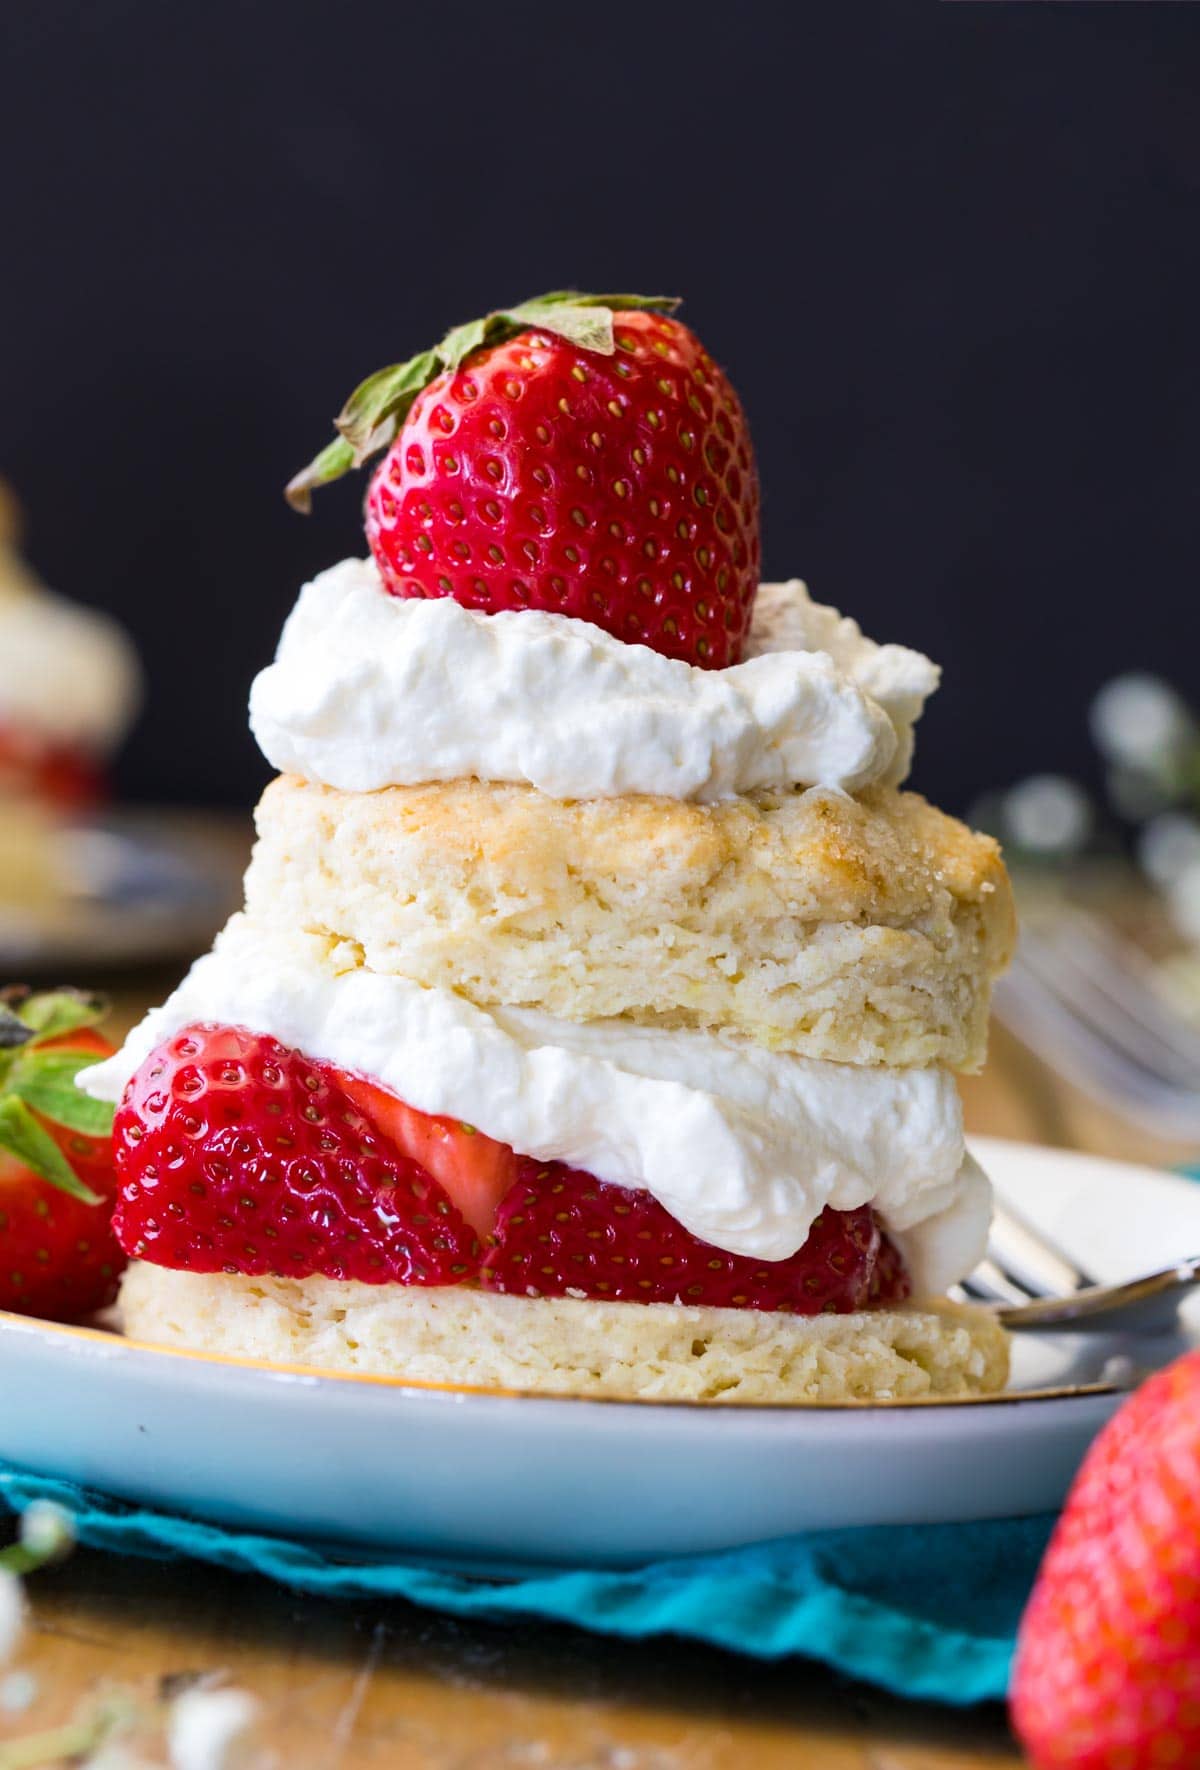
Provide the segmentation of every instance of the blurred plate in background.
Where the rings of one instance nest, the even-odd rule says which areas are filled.
[[[80,974],[189,957],[203,950],[238,903],[250,841],[249,820],[243,815],[188,812],[172,809],[121,809],[70,824],[44,835],[49,845],[24,889],[0,897],[0,973],[23,976]]]

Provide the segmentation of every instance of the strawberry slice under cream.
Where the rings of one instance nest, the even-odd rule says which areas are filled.
[[[851,1212],[822,1211],[804,1245],[786,1260],[766,1262],[724,1252],[692,1235],[646,1191],[613,1186],[559,1163],[538,1162],[491,1144],[468,1127],[431,1119],[393,1101],[386,1091],[246,1028],[196,1022],[161,1042],[137,1070],[115,1115],[113,1143],[120,1190],[112,1226],[128,1256],[175,1271],[344,1280],[375,1285],[443,1287],[470,1284],[523,1297],[569,1296],[640,1302],[676,1302],[807,1315],[885,1307],[910,1295],[905,1262],[868,1205]],[[482,1215],[486,1206],[479,1181],[502,1177],[503,1193],[477,1231],[456,1202],[465,1195]],[[417,1157],[416,1150],[433,1155],[447,1184],[442,1184]]]
[[[820,1212],[871,1205],[901,1248],[917,1294],[940,1293],[978,1262],[990,1217],[990,1187],[965,1151],[959,1100],[952,1075],[940,1069],[874,1070],[778,1054],[720,1034],[641,1027],[624,1022],[567,1023],[533,1011],[478,1007],[456,994],[365,971],[356,948],[311,935],[265,929],[239,914],[166,1003],[133,1030],[120,1054],[85,1074],[87,1092],[116,1103],[141,1062],[164,1040],[191,1022],[242,1024],[372,1083],[422,1113],[474,1126],[486,1137],[540,1161],[561,1161],[610,1183],[647,1191],[691,1233],[718,1248],[762,1260],[785,1260],[804,1244]],[[463,1214],[481,1221],[504,1175],[484,1165]]]
[[[463,1122],[420,1113],[377,1084],[357,1076],[343,1075],[339,1079],[343,1091],[396,1147],[433,1177],[446,1192],[462,1216],[481,1238],[491,1234],[500,1202],[516,1180],[516,1160],[512,1149]]]

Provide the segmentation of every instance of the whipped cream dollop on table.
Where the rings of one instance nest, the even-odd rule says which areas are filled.
[[[356,947],[314,934],[266,930],[238,914],[163,1006],[150,1012],[111,1059],[81,1072],[78,1084],[93,1097],[117,1102],[135,1071],[159,1044],[193,1021],[240,1024],[345,1070],[370,1077],[422,1112],[461,1119],[534,1159],[564,1161],[611,1183],[648,1190],[690,1232],[721,1249],[767,1260],[785,1259],[801,1246],[824,1206],[846,1211],[870,1202],[901,1244],[917,1294],[942,1292],[981,1258],[990,1214],[989,1183],[965,1152],[960,1102],[952,1075],[941,1069],[872,1069],[779,1054],[720,1033],[639,1026],[621,1020],[572,1024],[533,1010],[477,1006],[453,992],[365,970]]]
[[[465,778],[529,785],[560,799],[642,794],[711,802],[764,787],[825,786],[854,791],[874,782],[898,783],[909,770],[915,722],[938,681],[938,669],[923,655],[898,645],[877,645],[837,611],[814,604],[800,582],[761,588],[745,662],[722,670],[704,670],[615,638],[587,621],[532,609],[488,614],[465,609],[451,598],[404,600],[385,593],[374,562],[350,559],[307,584],[284,628],[275,662],[259,674],[251,691],[250,726],[274,768],[352,792]]]

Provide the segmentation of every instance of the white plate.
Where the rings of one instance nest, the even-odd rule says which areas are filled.
[[[744,1408],[518,1397],[296,1371],[148,1348],[94,1330],[61,1328],[0,1313],[0,1458],[151,1504],[273,1532],[450,1558],[473,1565],[621,1563],[726,1547],[819,1527],[981,1518],[1032,1513],[1057,1504],[1090,1438],[1121,1400],[1114,1390],[1030,1395],[1028,1389],[1096,1383],[1114,1355],[1153,1365],[1200,1341],[1200,1318],[1190,1304],[1179,1341],[1019,1340],[1013,1393],[988,1402],[820,1408]],[[1200,1250],[1200,1186],[1150,1170],[1012,1143],[978,1140],[975,1147],[1002,1193],[1105,1278],[1121,1278]]]

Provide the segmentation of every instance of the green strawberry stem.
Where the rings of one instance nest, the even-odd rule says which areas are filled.
[[[108,1010],[103,998],[68,988],[34,994],[19,987],[0,991],[0,1148],[60,1191],[89,1204],[99,1204],[99,1198],[78,1176],[43,1120],[92,1140],[112,1134],[113,1108],[84,1095],[76,1085],[79,1072],[100,1059],[94,1052],[72,1050],[54,1042],[102,1021]]]
[[[496,345],[530,328],[549,332],[581,348],[611,356],[615,351],[613,316],[617,311],[644,310],[671,313],[680,305],[677,297],[579,293],[571,290],[551,292],[452,328],[438,345],[403,362],[375,372],[354,390],[334,424],[339,434],[286,486],[285,495],[292,507],[306,514],[311,508],[311,491],[340,477],[392,443],[418,394],[441,373],[457,369],[469,355],[486,346]]]

